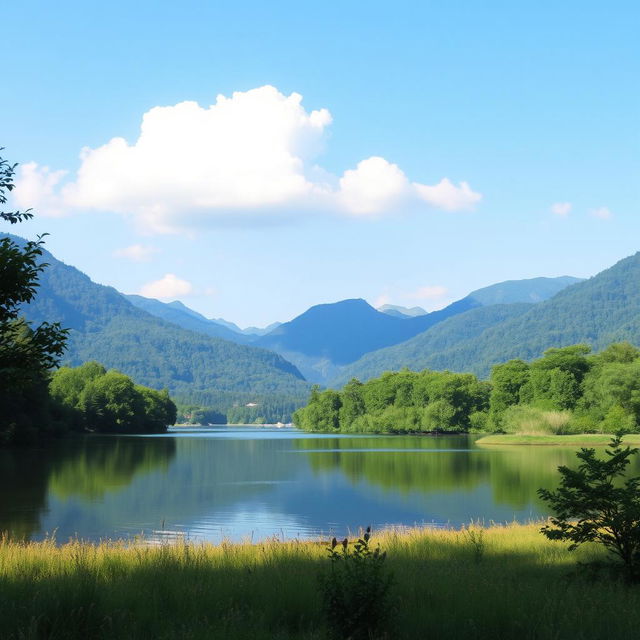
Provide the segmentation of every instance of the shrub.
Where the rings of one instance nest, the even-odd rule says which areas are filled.
[[[392,609],[390,601],[390,592],[392,584],[392,576],[385,568],[386,552],[381,552],[379,546],[372,550],[370,546],[370,526],[365,533],[350,549],[347,537],[340,544],[333,538],[329,551],[330,570],[320,576],[325,616],[330,636],[337,639],[368,640],[382,636],[390,620]]]
[[[550,540],[570,541],[569,550],[574,550],[585,542],[595,542],[604,546],[618,561],[628,579],[636,581],[640,578],[640,477],[627,478],[625,473],[631,457],[638,453],[638,448],[623,447],[621,433],[612,438],[605,460],[597,458],[595,448],[583,448],[576,454],[581,463],[576,471],[562,465],[558,469],[562,477],[559,488],[555,491],[539,489],[538,493],[543,500],[549,503],[556,515],[551,518],[551,525],[544,526],[540,531]]]

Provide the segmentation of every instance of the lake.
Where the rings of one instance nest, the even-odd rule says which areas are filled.
[[[537,519],[548,513],[535,490],[558,485],[558,464],[575,465],[574,449],[550,447],[485,447],[476,445],[474,436],[368,436],[309,434],[286,428],[220,427],[212,428],[177,428],[158,436],[90,436],[62,441],[46,449],[0,450],[0,529],[16,537],[39,540],[53,534],[60,543],[74,536],[93,541],[142,535],[151,542],[181,538],[218,542],[223,539],[305,538],[349,534],[371,524],[375,529],[390,526],[461,526],[476,520],[486,524]]]

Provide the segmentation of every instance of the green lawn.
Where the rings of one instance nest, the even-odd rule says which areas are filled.
[[[476,440],[476,444],[485,445],[549,445],[572,446],[593,446],[608,445],[612,438],[612,434],[585,434],[563,435],[537,435],[515,434],[504,434],[502,435],[489,435]],[[640,445],[640,434],[633,434],[624,437],[624,443],[630,445]]]
[[[0,635],[4,640],[76,638],[169,639],[326,639],[317,575],[328,568],[325,544],[294,542],[283,543],[202,545],[178,544],[151,546],[115,544],[87,545],[76,542],[57,547],[52,542],[18,544],[5,540],[0,543]],[[388,553],[387,565],[395,575],[393,594],[397,614],[388,639],[438,638],[569,639],[637,638],[640,625],[640,589],[605,580],[591,580],[575,573],[576,562],[602,558],[593,546],[570,554],[563,544],[547,541],[538,531],[540,525],[512,526],[469,531],[414,531],[373,536]]]

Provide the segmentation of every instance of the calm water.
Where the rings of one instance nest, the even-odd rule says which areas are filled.
[[[143,535],[152,541],[186,535],[189,539],[218,541],[223,538],[256,540],[271,536],[308,538],[324,534],[342,535],[371,524],[376,528],[392,525],[460,526],[476,519],[485,522],[527,521],[547,514],[535,491],[540,487],[554,487],[558,480],[556,468],[561,464],[575,464],[574,450],[545,447],[517,447],[487,448],[474,445],[473,437],[333,436],[303,434],[290,429],[236,428],[177,429],[164,436],[124,437],[93,436],[59,443],[54,449],[0,451],[0,529],[16,536],[40,539],[53,532],[60,542],[73,536],[93,540]]]

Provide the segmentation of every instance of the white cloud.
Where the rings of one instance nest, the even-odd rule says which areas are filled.
[[[599,219],[606,220],[611,219],[613,215],[609,208],[605,207],[600,207],[591,211],[591,216]]]
[[[193,292],[193,287],[191,283],[185,280],[178,278],[175,274],[168,273],[161,279],[148,283],[140,288],[139,294],[146,297],[161,299],[170,299],[182,296],[187,296]]]
[[[404,174],[397,165],[390,163],[381,157],[371,157],[358,163],[355,170],[346,170],[339,182],[339,195],[341,203],[348,212],[357,215],[379,214],[384,211],[388,211],[393,205],[406,198],[410,190],[409,182]]]
[[[569,202],[557,202],[550,207],[550,211],[555,215],[564,217],[568,215],[572,209],[572,204]]]
[[[52,171],[46,166],[40,167],[36,162],[29,162],[20,166],[19,175],[13,195],[15,205],[21,209],[33,208],[43,215],[53,217],[60,217],[66,215],[67,205],[57,190],[58,186],[68,172],[63,170]]]
[[[118,249],[114,251],[114,256],[128,259],[135,262],[147,262],[151,260],[154,254],[159,251],[156,247],[146,246],[139,244],[135,244],[128,247]]]
[[[430,300],[439,299],[446,295],[448,291],[444,286],[438,285],[428,285],[420,287],[414,291],[407,294],[407,297],[413,300]]]
[[[472,190],[467,182],[460,182],[458,188],[447,178],[443,178],[438,184],[431,186],[414,183],[414,186],[419,196],[425,201],[434,207],[448,211],[468,211],[473,210],[476,204],[482,199],[482,195]]]
[[[331,175],[316,164],[315,159],[323,149],[332,117],[327,109],[308,111],[302,106],[302,96],[296,93],[286,96],[270,85],[226,96],[219,95],[214,104],[205,108],[194,102],[183,102],[173,106],[155,107],[144,114],[138,139],[132,144],[117,136],[99,148],[84,148],[80,156],[81,164],[76,174],[63,183],[66,174],[30,163],[22,167],[15,192],[20,202],[35,207],[45,216],[89,210],[116,212],[132,217],[142,228],[152,232],[173,232],[209,224],[262,220],[321,212],[360,216],[374,216],[392,213],[402,204],[415,203],[450,211],[470,210],[483,198],[464,181],[455,186],[447,177],[432,186],[410,181],[398,166],[379,156],[367,157],[340,177]]]

